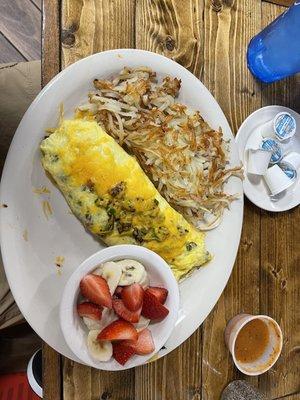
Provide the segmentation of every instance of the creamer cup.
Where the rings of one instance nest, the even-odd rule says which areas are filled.
[[[295,134],[296,130],[296,122],[294,117],[290,114],[285,112],[281,112],[276,115],[274,119],[274,131],[277,138],[281,141],[283,141],[291,138]]]
[[[270,164],[275,164],[282,160],[283,155],[281,147],[278,141],[275,139],[268,137],[270,138],[265,138],[261,143],[261,149],[271,151],[272,153],[270,160]]]
[[[300,167],[300,154],[296,152],[289,152],[282,160],[282,162],[285,162],[289,164],[297,171]]]
[[[274,119],[272,119],[261,125],[259,129],[260,133],[263,138],[269,138],[271,137],[275,138],[274,125]]]
[[[267,169],[266,173],[264,176],[265,181],[267,185],[268,186],[272,196],[274,196],[280,193],[290,187],[294,182],[294,180],[289,178],[281,168],[276,164],[271,167]]]
[[[297,173],[295,169],[292,165],[287,162],[282,161],[282,162],[278,164],[278,165],[288,177],[289,178],[293,180],[296,179],[297,175]]]
[[[286,112],[279,112],[275,117],[264,124],[260,128],[260,132],[263,138],[267,137],[276,138],[281,141],[286,140],[290,138],[295,134],[296,130],[296,121],[294,117],[290,114]]]
[[[265,315],[238,314],[230,320],[225,329],[225,342],[231,354],[236,367],[244,374],[252,376],[257,376],[269,370],[276,362],[281,352],[283,343],[283,336],[280,327],[276,321],[270,317]],[[259,319],[265,323],[268,329],[268,343],[262,355],[254,361],[245,363],[236,359],[235,352],[235,346],[236,340],[242,328],[248,323],[256,319]]]
[[[260,175],[264,175],[268,167],[272,153],[271,151],[260,149],[249,149],[247,152],[247,172],[251,174]]]

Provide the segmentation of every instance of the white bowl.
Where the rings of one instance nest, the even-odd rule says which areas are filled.
[[[156,353],[161,349],[172,332],[177,319],[179,304],[179,290],[177,282],[169,266],[159,255],[143,247],[132,245],[118,245],[103,249],[92,255],[83,262],[79,266],[70,277],[65,287],[62,298],[60,308],[60,321],[61,327],[65,340],[72,351],[83,363],[101,370],[111,370],[109,371],[128,369],[145,363]],[[79,293],[79,285],[82,278],[93,271],[99,264],[109,261],[127,259],[135,259],[143,264],[149,276],[151,286],[162,286],[168,290],[168,296],[165,305],[169,310],[168,316],[162,321],[150,324],[149,328],[152,334],[155,346],[155,351],[147,356],[142,356],[134,355],[123,367],[112,358],[109,362],[99,362],[90,355],[86,343],[88,331],[78,314],[76,309]]]

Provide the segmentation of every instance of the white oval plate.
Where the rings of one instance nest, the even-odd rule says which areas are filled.
[[[206,121],[215,129],[222,127],[225,137],[231,140],[231,164],[236,165],[240,164],[235,142],[227,121],[217,102],[201,82],[191,73],[175,62],[167,58],[147,51],[128,49],[107,51],[90,56],[72,65],[60,73],[41,91],[24,116],[15,134],[5,165],[2,178],[0,201],[9,206],[1,209],[1,244],[3,259],[8,280],[14,296],[21,311],[35,331],[54,349],[71,359],[79,361],[66,344],[60,328],[59,319],[59,305],[64,287],[73,270],[86,258],[105,246],[91,236],[71,213],[62,195],[45,174],[40,162],[39,144],[43,137],[46,128],[55,126],[58,120],[58,105],[63,102],[66,117],[71,117],[75,107],[85,99],[95,77],[108,77],[117,73],[121,68],[145,65],[150,67],[157,72],[159,78],[168,74],[182,79],[182,86],[179,101],[199,110]],[[219,298],[228,280],[237,254],[243,218],[243,196],[232,204],[230,211],[226,211],[221,226],[207,234],[207,247],[214,256],[211,262],[180,284],[181,305],[176,326],[164,349],[159,354],[163,356],[178,346],[191,335],[207,316]],[[242,182],[236,178],[231,178],[225,190],[231,193],[242,193]],[[49,201],[53,212],[47,219],[43,211],[43,201]],[[43,187],[50,189],[50,194],[36,194],[33,189]],[[57,255],[65,258],[63,266],[59,268],[55,265]]]
[[[259,109],[248,116],[239,129],[235,139],[237,144],[240,158],[245,166],[246,162],[246,153],[249,148],[257,148],[257,145],[261,142],[262,138],[259,130],[260,126],[274,118],[277,113],[282,112],[287,112],[294,116],[298,127],[296,133],[293,138],[285,142],[281,142],[281,146],[285,155],[291,151],[300,153],[300,134],[299,130],[300,124],[300,115],[287,107],[272,105]],[[262,176],[248,175],[245,171],[245,177],[243,184],[245,194],[250,201],[259,207],[265,210],[275,212],[280,212],[288,210],[296,206],[300,203],[299,170],[298,176],[293,185],[288,189],[277,196],[277,202],[271,200],[268,189]]]

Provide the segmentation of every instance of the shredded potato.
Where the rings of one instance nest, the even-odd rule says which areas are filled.
[[[93,117],[115,140],[129,152],[135,156],[146,173],[166,200],[188,220],[198,228],[204,230],[212,229],[220,223],[224,211],[237,196],[226,194],[223,190],[224,183],[233,175],[243,178],[241,165],[229,169],[229,144],[224,139],[221,129],[215,131],[205,122],[199,113],[176,101],[181,85],[180,79],[166,76],[161,83],[157,82],[155,72],[146,67],[132,69],[125,67],[118,76],[111,80],[94,79],[95,92],[89,93],[89,103],[79,106],[77,111],[78,115]]]

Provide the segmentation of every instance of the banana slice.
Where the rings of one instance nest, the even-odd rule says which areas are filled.
[[[140,282],[144,275],[145,271],[145,270],[144,266],[140,263],[134,260],[126,259],[127,260],[122,260],[115,263],[122,267],[122,275],[120,280],[119,283],[120,286],[126,286],[131,285],[131,284]]]
[[[101,320],[97,321],[87,317],[83,317],[83,321],[88,329],[91,330],[102,330],[112,322],[118,319],[118,317],[112,309],[110,309],[104,308],[102,312],[102,316]]]
[[[150,283],[150,279],[146,271],[144,271],[144,273],[141,279],[138,283],[145,289],[145,288],[149,287]]]
[[[150,323],[150,319],[148,319],[144,317],[141,314],[139,322],[134,324],[135,330],[136,328],[137,332],[139,332],[143,330],[148,327],[149,323]]]
[[[102,277],[106,280],[110,290],[111,295],[113,295],[117,286],[118,286],[120,280],[122,275],[122,266],[117,263],[113,262],[107,262],[103,264],[102,271]]]
[[[100,330],[91,330],[88,335],[87,340],[87,346],[91,356],[97,360],[103,362],[109,361],[111,359],[113,352],[113,348],[111,342],[107,341],[99,341],[98,342],[97,337],[100,332]]]
[[[87,326],[88,330],[101,330],[101,321],[97,321],[92,319],[88,317],[83,317],[83,321],[86,326]]]

